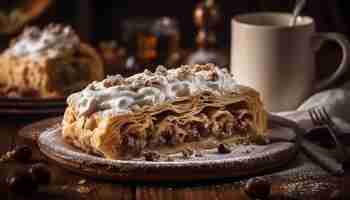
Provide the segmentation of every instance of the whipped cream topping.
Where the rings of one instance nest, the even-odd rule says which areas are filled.
[[[132,108],[141,108],[146,105],[155,105],[163,103],[166,101],[172,100],[182,96],[190,96],[202,91],[210,91],[219,94],[225,92],[230,92],[234,91],[237,84],[232,75],[225,69],[221,69],[211,63],[206,65],[192,65],[194,66],[185,65],[175,69],[166,70],[163,66],[159,66],[154,73],[146,70],[142,73],[134,75],[128,78],[124,78],[120,75],[110,76],[100,82],[94,82],[87,86],[84,90],[70,95],[67,101],[69,105],[73,105],[77,110],[79,116],[88,116],[93,113],[112,115],[116,115],[130,112]]]
[[[50,58],[55,58],[68,53],[73,53],[79,46],[80,41],[78,37],[70,26],[66,26],[51,24],[41,30],[37,27],[32,27],[26,28],[22,34],[12,42],[10,46],[4,53],[7,55],[19,57],[29,57],[33,59],[39,58],[44,55]]]

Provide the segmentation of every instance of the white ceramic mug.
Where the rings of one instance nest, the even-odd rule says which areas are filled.
[[[350,46],[348,41],[345,36],[338,33],[316,33],[314,20],[310,17],[298,17],[296,26],[289,25],[292,18],[292,14],[270,12],[272,13],[255,13],[239,15],[232,19],[231,70],[238,82],[244,85],[250,86],[260,92],[267,110],[273,112],[297,109],[298,105],[313,93],[327,87],[337,79],[345,72],[348,65]],[[327,40],[335,41],[341,46],[343,55],[342,60],[335,73],[316,84],[315,77],[316,72],[315,61],[315,51],[319,49],[322,43]]]

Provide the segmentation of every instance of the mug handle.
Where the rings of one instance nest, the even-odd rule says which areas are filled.
[[[342,50],[342,58],[341,62],[336,71],[327,78],[326,78],[322,80],[317,84],[315,88],[316,92],[326,88],[335,82],[338,78],[345,73],[347,69],[349,64],[350,48],[350,43],[348,39],[347,39],[345,35],[338,33],[316,33],[313,37],[313,46],[315,51],[319,50],[325,41],[333,41],[339,44]]]

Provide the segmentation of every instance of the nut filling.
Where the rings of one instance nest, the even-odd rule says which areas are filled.
[[[241,109],[229,112],[219,110],[215,112],[214,117],[210,121],[208,114],[204,112],[201,112],[195,116],[177,117],[173,115],[169,115],[160,120],[156,118],[151,122],[158,125],[145,129],[145,134],[140,136],[146,135],[146,137],[137,137],[132,127],[136,124],[123,124],[121,132],[123,133],[121,146],[123,154],[132,154],[136,156],[141,154],[144,149],[154,149],[163,146],[175,146],[184,143],[196,142],[209,137],[213,137],[219,140],[229,138],[235,135],[238,136],[246,136],[252,128],[251,126],[252,122],[252,114],[249,113],[247,109],[241,108]]]

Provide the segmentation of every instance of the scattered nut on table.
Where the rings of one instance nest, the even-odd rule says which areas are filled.
[[[271,187],[271,185],[269,181],[263,178],[256,177],[248,180],[244,188],[245,193],[250,197],[259,199],[263,199],[267,197],[270,193]]]
[[[160,154],[157,152],[153,151],[149,151],[144,153],[143,154],[143,155],[146,161],[158,161],[160,158]]]
[[[221,143],[217,148],[218,152],[221,154],[226,154],[231,153],[231,151],[230,147],[226,144]]]
[[[195,155],[195,151],[193,149],[189,148],[185,148],[182,152],[183,158],[188,159],[194,156]]]

